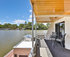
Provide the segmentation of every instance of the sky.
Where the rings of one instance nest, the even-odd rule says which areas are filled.
[[[25,23],[25,21],[30,22],[31,22],[32,18],[31,20],[32,17],[31,13],[32,15],[31,3],[30,5],[30,0],[0,0],[0,24],[9,23],[14,24],[18,24]]]

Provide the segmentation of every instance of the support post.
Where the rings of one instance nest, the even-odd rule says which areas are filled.
[[[33,30],[34,22],[34,16],[33,9],[33,5],[32,7],[32,48],[34,45],[34,40],[33,42],[34,36],[34,28]]]
[[[37,21],[35,24],[35,33],[36,35],[35,36],[37,37]]]
[[[37,26],[36,17],[35,20],[35,38],[37,35]]]

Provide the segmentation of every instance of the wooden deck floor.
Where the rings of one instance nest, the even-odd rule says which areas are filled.
[[[66,48],[61,47],[61,45],[57,43],[56,44],[55,46],[52,46],[52,44],[54,41],[49,40],[45,40],[45,41],[49,48],[53,56],[54,57],[70,57],[70,50],[64,49]]]

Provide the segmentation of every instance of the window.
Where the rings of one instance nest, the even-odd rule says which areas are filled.
[[[29,57],[26,55],[19,55],[19,57]]]
[[[15,54],[14,57],[17,57],[17,54]]]

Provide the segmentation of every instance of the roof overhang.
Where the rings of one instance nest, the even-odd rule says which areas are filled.
[[[69,16],[70,15],[70,7],[69,7],[70,6],[70,0],[31,0],[31,3],[33,7],[33,9],[37,20],[37,22],[54,22],[57,19],[58,20],[58,18],[64,17],[63,16],[67,16],[67,15]],[[54,17],[54,21],[52,17]],[[57,18],[56,17],[57,17]],[[51,19],[50,19],[51,18]],[[50,21],[49,20],[50,20]],[[53,20],[53,21],[52,21]]]

